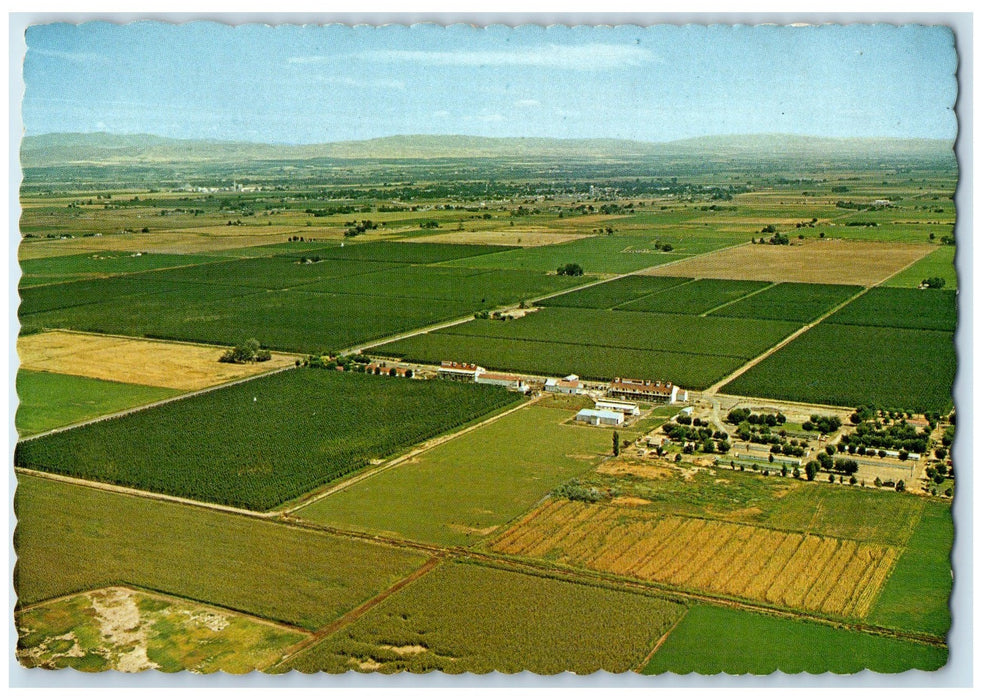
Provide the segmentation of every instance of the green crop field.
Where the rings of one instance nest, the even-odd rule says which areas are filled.
[[[207,501],[261,510],[268,509],[381,458],[519,400],[518,396],[500,387],[435,381],[429,382],[318,370],[293,370],[180,400],[163,406],[19,444],[15,452],[16,465]]]
[[[815,623],[785,619],[739,610],[698,605],[691,608],[644,669],[645,674],[676,673],[727,674],[814,673],[854,673],[867,669],[881,673],[896,673],[912,669],[932,671],[946,665],[948,653],[945,648],[845,630]]]
[[[466,545],[486,539],[501,525],[524,512],[552,488],[589,469],[611,451],[609,432],[564,424],[574,414],[568,410],[529,406],[441,445],[396,468],[384,472],[316,502],[297,512],[300,517],[345,529],[394,534],[414,540],[450,545]]]
[[[945,280],[945,289],[957,289],[958,283],[956,271],[954,266],[956,246],[942,246],[937,250],[933,251],[910,267],[902,271],[882,284],[887,287],[917,288],[923,280],[933,277],[939,277]]]
[[[193,265],[215,261],[216,257],[201,255],[188,255],[157,253],[134,253],[109,251],[102,253],[88,253],[47,258],[25,260],[21,262],[22,277],[19,286],[23,287],[110,275],[125,274],[157,269]]]
[[[703,355],[729,356],[751,359],[799,328],[797,323],[661,314],[639,312],[557,308],[543,309],[514,321],[477,320],[440,331],[439,334],[551,342],[589,346],[596,353],[602,355],[607,348],[623,348],[691,354],[697,357]]]
[[[229,260],[217,263],[182,268],[141,275],[138,279],[169,281],[226,286],[232,285],[272,290],[287,289],[315,283],[330,279],[361,275],[397,267],[397,264],[371,261],[322,259],[313,263],[303,263],[298,259],[276,256]]]
[[[829,323],[863,326],[878,326],[943,331],[954,331],[957,319],[956,292],[952,290],[887,288],[880,287],[871,289],[828,318]]]
[[[179,390],[122,383],[55,373],[21,370],[16,375],[16,387],[19,403],[14,422],[20,436],[29,435],[168,398],[183,393]]]
[[[780,283],[751,296],[737,301],[710,313],[711,316],[733,317],[793,321],[807,324],[859,292],[862,288],[857,286],[796,283]]]
[[[587,274],[611,273],[618,274],[635,271],[681,259],[687,255],[660,252],[652,249],[653,238],[649,236],[633,236],[615,235],[591,237],[559,244],[511,250],[459,260],[452,264],[456,266],[554,271],[561,266],[570,263],[578,263]]]
[[[392,597],[349,626],[291,660],[290,667],[309,673],[317,671],[342,672],[352,669],[392,672],[403,670],[486,673],[492,671],[511,673],[526,670],[545,675],[563,672],[589,673],[599,670],[624,673],[639,664],[657,640],[683,611],[682,606],[656,598],[471,565],[446,563]]]
[[[327,247],[323,249],[314,249],[310,253],[341,260],[357,260],[412,264],[435,263],[477,257],[509,250],[511,248],[494,245],[479,245],[428,243],[376,242]]]
[[[650,294],[656,294],[689,281],[689,278],[656,277],[631,275],[592,286],[582,290],[570,292],[541,301],[537,305],[581,308],[610,309],[614,307]]]
[[[63,595],[115,584],[130,584],[316,630],[409,574],[425,562],[425,557],[409,551],[292,528],[262,520],[20,475],[14,503],[18,521],[14,539],[17,556],[14,584],[20,604],[27,605]]]
[[[372,352],[419,362],[436,363],[450,359],[477,363],[486,368],[515,371],[539,375],[564,376],[572,372],[588,379],[609,380],[616,376],[654,378],[670,381],[685,388],[704,388],[735,370],[746,361],[742,358],[714,355],[695,355],[687,353],[613,347],[598,347],[554,341],[545,342],[473,335],[455,335],[440,333],[429,333],[375,347]]]
[[[382,297],[375,302],[381,306],[386,306],[388,297],[401,297],[414,298],[432,303],[441,300],[448,300],[466,304],[475,309],[490,308],[558,291],[581,283],[581,279],[521,270],[483,270],[463,268],[413,266],[353,277],[349,277],[308,285],[304,291],[340,294],[356,294]]]
[[[956,365],[952,334],[946,332],[832,324],[827,321],[811,329],[722,388],[723,393],[845,406],[876,405],[904,410],[945,412],[951,405],[951,391]]]
[[[917,527],[868,616],[869,622],[900,629],[946,635],[951,624],[949,601],[952,588],[951,554],[954,536],[954,524],[950,504],[930,500],[925,505],[923,514]]]
[[[26,315],[54,310],[109,301],[118,306],[123,299],[129,300],[134,297],[153,295],[182,289],[181,285],[159,279],[151,281],[132,275],[105,279],[83,280],[61,284],[32,287],[20,290],[21,302],[18,315],[23,319]]]
[[[722,305],[739,299],[769,286],[767,282],[713,279],[699,279],[674,289],[670,294],[657,294],[648,296],[623,304],[619,308],[626,311],[634,311],[655,312],[671,314],[702,314]]]
[[[424,302],[417,299],[388,298],[382,305],[381,298],[296,291],[258,292],[254,289],[236,296],[217,285],[188,285],[187,291],[126,298],[125,303],[107,302],[36,314],[22,318],[25,332],[49,328],[68,328],[91,332],[183,340],[231,346],[253,336],[270,349],[311,353],[351,346],[467,314],[475,310],[472,305],[446,301]]]

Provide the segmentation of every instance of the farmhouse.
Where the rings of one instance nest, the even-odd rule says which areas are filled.
[[[581,384],[577,375],[572,374],[560,379],[551,378],[547,379],[544,387],[545,391],[549,392],[573,395],[581,392]]]
[[[438,373],[440,377],[461,381],[476,381],[478,374],[483,373],[485,369],[474,364],[449,361],[442,361]]]
[[[621,398],[642,399],[652,401],[663,401],[669,404],[674,404],[681,397],[682,401],[688,401],[688,392],[668,382],[620,378],[615,378],[608,390],[608,394],[612,397]]]
[[[588,409],[583,409],[576,415],[575,420],[579,422],[584,422],[594,426],[603,425],[621,425],[624,421],[624,414],[617,411],[612,411]]]
[[[389,366],[385,363],[379,363],[373,362],[366,366],[365,372],[369,374],[383,375],[387,375],[391,376],[394,371],[394,375],[400,377],[406,377],[409,371],[408,368],[396,366]],[[412,376],[410,372],[408,376]]]
[[[638,405],[634,403],[628,402],[609,400],[601,400],[596,402],[595,407],[596,410],[614,411],[627,415],[635,416],[640,415],[640,409]]]
[[[480,384],[487,384],[501,386],[524,393],[528,392],[529,388],[523,379],[517,375],[482,371],[477,374],[475,381]]]

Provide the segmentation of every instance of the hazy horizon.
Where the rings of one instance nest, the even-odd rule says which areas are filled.
[[[226,25],[210,22],[90,23],[36,25],[27,29],[22,111],[25,133],[109,133],[289,145],[333,143],[405,135],[455,135],[510,138],[612,139],[663,143],[698,137],[784,134],[822,138],[955,138],[956,56],[952,31],[945,26],[831,25],[797,27],[725,25],[574,27],[366,26]]]

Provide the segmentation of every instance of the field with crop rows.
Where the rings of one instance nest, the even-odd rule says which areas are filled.
[[[826,321],[811,329],[722,388],[723,393],[845,406],[876,405],[903,410],[944,412],[952,405],[951,390],[955,374],[956,360],[952,334],[946,332],[833,324]]]
[[[114,584],[129,584],[315,630],[321,627],[410,574],[425,562],[425,557],[411,551],[289,527],[264,520],[127,495],[19,474],[14,506],[18,520],[14,541],[18,559],[14,582],[20,604],[27,605],[63,595]]]
[[[509,250],[509,248],[500,246],[433,243],[417,243],[382,241],[340,246],[331,246],[320,249],[312,249],[310,253],[326,258],[350,261],[368,261],[409,264],[425,264],[468,259]]]
[[[639,311],[672,314],[702,314],[724,304],[735,301],[756,291],[762,290],[770,285],[766,282],[739,280],[713,279],[699,279],[673,289],[671,293],[651,295],[623,304],[618,308],[628,311]]]
[[[65,256],[24,260],[20,262],[22,275],[19,285],[21,288],[43,284],[59,283],[101,276],[125,274],[157,269],[201,264],[218,260],[213,256],[152,253],[137,254],[126,252],[108,251],[101,253],[87,253]]]
[[[680,605],[652,597],[465,564],[445,563],[387,600],[348,627],[307,650],[289,663],[291,667],[307,673],[323,670],[338,673],[353,669],[388,673],[402,670],[487,673],[493,671],[511,673],[527,670],[544,675],[570,671],[589,674],[600,669],[616,673],[629,671],[642,661],[657,640],[685,610]]]
[[[742,358],[612,347],[596,348],[592,346],[558,342],[542,342],[478,336],[431,333],[386,344],[372,350],[380,354],[428,363],[438,363],[445,359],[473,362],[485,367],[539,375],[564,376],[573,372],[584,378],[608,380],[615,376],[664,378],[686,388],[704,388],[736,369],[746,361]]]
[[[536,305],[580,308],[609,309],[647,295],[659,293],[690,281],[690,278],[677,278],[630,275],[541,301]]]
[[[768,288],[747,298],[739,300],[710,313],[710,316],[734,317],[792,321],[803,323],[812,321],[860,291],[862,287],[845,285],[832,285],[785,282]]]
[[[768,529],[714,520],[668,516],[654,518],[626,509],[555,499],[501,536],[492,546],[494,550],[506,554],[554,560],[575,566],[686,588],[745,598],[787,608],[808,610],[846,618],[864,618],[897,558],[897,549],[883,545]]]
[[[865,327],[876,326],[941,331],[954,331],[956,322],[956,292],[952,290],[887,288],[881,287],[870,290],[828,318],[827,322]]]
[[[16,465],[212,502],[263,510],[268,509],[381,458],[519,400],[518,396],[500,387],[435,381],[429,382],[318,370],[292,370],[70,431],[19,444],[14,455]]]
[[[769,674],[779,671],[789,674],[856,673],[866,669],[879,673],[896,673],[912,669],[934,671],[946,663],[948,654],[945,648],[856,632],[815,623],[776,617],[734,609],[698,605],[691,608],[644,669],[645,674],[677,673],[719,674]]]

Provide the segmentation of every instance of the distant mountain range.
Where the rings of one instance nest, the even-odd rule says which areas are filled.
[[[102,133],[56,133],[24,137],[21,147],[21,161],[24,167],[44,167],[69,165],[193,163],[308,160],[313,159],[378,159],[382,160],[456,158],[604,158],[612,159],[663,158],[755,158],[806,156],[812,159],[818,157],[951,158],[953,143],[948,140],[883,138],[826,138],[780,134],[709,136],[661,143],[611,139],[495,138],[453,135],[407,135],[311,145],[291,145],[205,140],[186,140],[147,135],[121,135]]]

